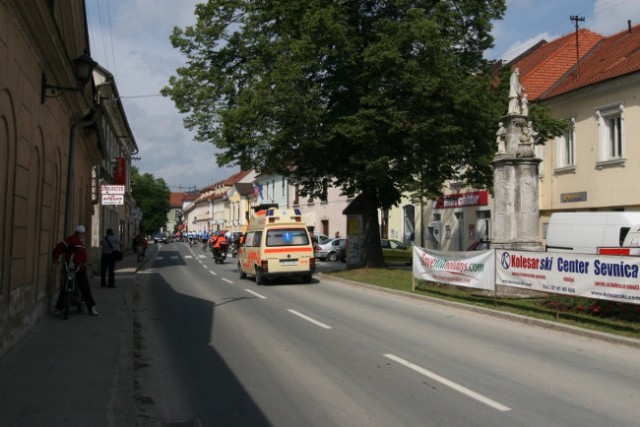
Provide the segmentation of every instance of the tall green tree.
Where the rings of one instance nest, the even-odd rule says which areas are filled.
[[[491,179],[490,159],[493,154],[500,96],[492,87],[483,51],[492,45],[491,20],[501,18],[505,10],[505,0],[318,0],[299,1],[211,0],[196,6],[196,25],[174,30],[170,41],[186,57],[188,66],[179,69],[161,93],[172,98],[197,140],[213,142],[220,151],[218,163],[279,173],[290,178],[304,194],[320,197],[328,184],[339,187],[347,196],[359,195],[364,221],[365,264],[369,267],[383,266],[377,209],[387,209],[400,202],[402,194],[410,191],[420,196],[438,196],[445,180],[466,180],[471,184],[488,184]]]
[[[156,179],[152,174],[148,173],[140,174],[137,168],[133,167],[131,172],[131,176],[134,183],[133,196],[143,213],[143,225],[145,234],[152,234],[163,229],[166,225],[168,212],[170,211],[170,191],[163,178]]]

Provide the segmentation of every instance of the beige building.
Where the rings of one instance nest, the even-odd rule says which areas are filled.
[[[346,218],[343,212],[352,200],[343,195],[340,189],[332,187],[328,187],[326,191],[326,196],[321,198],[304,197],[300,195],[296,186],[289,185],[289,207],[299,209],[302,214],[308,229],[316,233],[321,233],[333,238],[338,231],[342,237],[346,237]]]
[[[201,233],[222,230],[241,231],[240,223],[242,219],[241,209],[248,207],[249,201],[241,202],[242,190],[234,192],[235,184],[252,183],[256,175],[255,171],[242,171],[203,189],[199,197],[183,209],[183,219],[188,232]]]
[[[51,252],[56,243],[74,231],[76,224],[84,224],[89,232],[84,243],[90,247],[91,262],[96,266],[97,242],[107,228],[120,229],[133,226],[136,208],[128,190],[127,167],[130,163],[130,157],[137,149],[119,101],[108,103],[117,93],[112,77],[104,68],[93,71],[96,65],[90,57],[86,16],[84,0],[48,1],[0,0],[0,203],[3,207],[0,211],[0,357],[27,333],[48,311],[57,296],[60,282],[60,265],[51,261]],[[126,188],[122,206],[102,205],[101,184],[114,184],[121,178]]]
[[[640,146],[636,143],[640,130],[640,57],[637,50],[640,45],[640,26],[635,26],[603,39],[590,50],[584,59],[551,88],[540,95],[539,102],[549,108],[556,117],[566,119],[570,125],[563,136],[547,142],[544,146],[540,185],[541,232],[544,236],[550,213],[562,211],[607,211],[614,210],[635,211],[640,210],[640,194],[637,190],[637,181],[640,174]]]

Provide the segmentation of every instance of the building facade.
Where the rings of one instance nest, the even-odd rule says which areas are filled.
[[[555,212],[580,211],[640,211],[640,195],[637,190],[636,181],[640,175],[640,147],[636,142],[640,134],[640,52],[640,26],[629,25],[625,30],[611,36],[601,38],[583,59],[550,88],[539,95],[539,102],[551,110],[554,116],[565,120],[570,124],[563,135],[545,144],[543,153],[544,165],[541,171],[540,192],[541,234],[546,236],[546,229],[550,215]]]
[[[24,336],[47,311],[59,285],[56,273],[60,267],[51,261],[51,250],[60,239],[71,233],[76,224],[84,224],[89,228],[93,211],[92,187],[95,183],[94,166],[100,163],[102,158],[95,124],[97,116],[94,110],[91,85],[83,86],[77,78],[73,60],[80,57],[90,49],[83,0],[58,2],[3,0],[0,4],[0,201],[3,207],[0,211],[0,356]],[[49,87],[55,86],[78,88],[67,91],[58,91]]]

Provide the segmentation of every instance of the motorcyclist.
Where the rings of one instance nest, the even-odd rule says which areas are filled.
[[[228,246],[228,241],[226,237],[224,232],[218,232],[217,238],[214,243],[213,247],[214,249],[214,257],[218,257],[221,251],[226,250]]]

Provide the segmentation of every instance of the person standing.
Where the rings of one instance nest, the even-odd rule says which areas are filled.
[[[107,228],[106,235],[100,242],[102,250],[101,265],[101,286],[106,287],[115,288],[115,265],[116,261],[114,251],[120,250],[121,244],[120,239],[116,236],[111,228]]]
[[[148,244],[144,234],[142,231],[136,236],[136,245],[137,261],[140,262],[143,260],[146,253],[146,249]]]
[[[90,314],[96,316],[98,315],[95,302],[92,296],[87,273],[88,253],[81,239],[85,236],[86,228],[82,225],[78,225],[73,235],[69,236],[58,243],[54,248],[52,254],[52,260],[57,261],[62,254],[66,263],[72,260],[78,269],[76,276],[76,282],[81,294]],[[65,286],[61,285],[60,292],[55,307],[55,311],[59,313],[63,307],[63,302]]]

